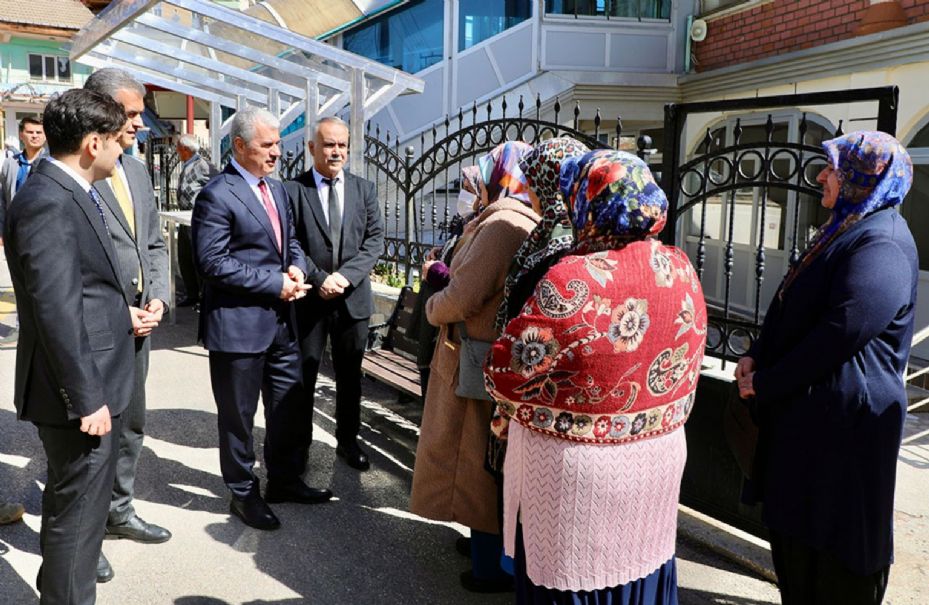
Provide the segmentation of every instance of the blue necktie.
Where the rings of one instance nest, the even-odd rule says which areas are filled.
[[[108,225],[103,208],[103,201],[100,195],[97,190],[93,187],[91,187],[88,192],[97,209],[107,233],[109,234],[109,230]]]

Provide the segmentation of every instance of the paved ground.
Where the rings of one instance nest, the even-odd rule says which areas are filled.
[[[143,517],[172,529],[175,538],[162,545],[144,546],[125,541],[106,541],[103,548],[117,572],[114,581],[98,588],[98,604],[149,604],[202,605],[336,603],[379,603],[488,604],[512,602],[512,595],[471,595],[458,586],[458,574],[469,566],[467,560],[454,552],[454,541],[465,528],[428,521],[407,512],[420,406],[397,401],[396,393],[365,380],[362,438],[367,442],[373,464],[371,472],[359,474],[334,458],[333,385],[327,377],[320,380],[308,484],[331,486],[338,500],[321,506],[275,505],[284,527],[277,532],[261,532],[248,528],[228,515],[228,498],[219,474],[214,406],[210,392],[206,353],[194,343],[195,315],[183,309],[176,326],[162,326],[155,336],[148,390],[149,408],[147,436],[137,484],[137,508]],[[3,341],[3,324],[12,324],[2,293],[9,280],[0,266],[0,497],[24,501],[28,512],[24,522],[0,528],[0,603],[27,604],[38,602],[33,586],[40,559],[38,552],[40,498],[44,474],[44,457],[32,426],[16,421],[11,399],[15,351]],[[775,586],[682,534],[678,546],[681,601],[684,605],[777,603]],[[900,565],[926,570],[926,481],[918,486],[904,486],[915,522],[898,529],[898,541],[924,550],[898,558]],[[929,448],[923,446],[901,458],[901,466],[929,477]],[[907,589],[895,591],[892,604],[925,603],[929,598]],[[891,578],[892,592],[899,575],[894,568]],[[263,432],[261,419],[256,434],[260,442]]]

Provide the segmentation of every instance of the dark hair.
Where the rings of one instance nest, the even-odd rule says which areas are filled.
[[[21,119],[19,126],[19,131],[20,133],[24,131],[27,124],[40,125],[41,127],[42,123],[41,117],[36,117],[28,116]]]
[[[43,120],[50,155],[72,154],[78,151],[84,138],[90,134],[110,135],[118,133],[126,124],[127,119],[123,106],[107,95],[83,89],[73,89],[65,92],[50,101],[46,107]]]

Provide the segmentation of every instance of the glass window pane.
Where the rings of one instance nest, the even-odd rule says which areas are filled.
[[[531,8],[529,0],[459,0],[459,52],[469,48],[528,19],[530,15]]]
[[[43,58],[41,55],[29,54],[29,69],[30,77],[34,79],[44,79],[43,62]]]
[[[44,56],[44,75],[45,79],[54,79],[56,71],[56,58],[52,56]]]
[[[343,34],[343,47],[347,50],[367,57],[389,66],[412,73],[422,70],[442,60],[443,54],[443,34],[444,0],[419,0],[408,3],[398,10],[373,20]]]
[[[626,18],[649,18],[670,19],[671,0],[546,0],[545,9],[548,14],[595,16],[606,16]]]
[[[56,57],[56,75],[58,80],[63,81],[71,81],[71,76],[70,63],[68,57]]]

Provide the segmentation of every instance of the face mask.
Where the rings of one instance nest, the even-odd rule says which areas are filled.
[[[460,216],[464,218],[473,212],[473,206],[477,196],[469,191],[462,189],[459,193],[457,203],[457,211]]]

